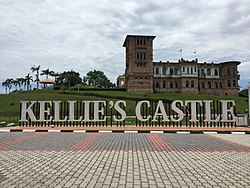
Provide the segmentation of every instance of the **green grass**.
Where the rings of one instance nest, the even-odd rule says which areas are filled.
[[[114,100],[112,101],[121,100],[127,100],[127,105],[126,109],[127,115],[133,115],[135,107],[135,100],[142,100],[146,99],[151,100],[167,100],[165,101],[182,100],[235,100],[236,102],[236,113],[244,113],[248,107],[248,99],[245,97],[216,96],[202,94],[196,95],[198,94],[170,93],[142,94],[134,94],[128,93],[124,91],[82,91],[78,92],[74,91],[64,91],[42,90],[36,91],[27,91],[17,92],[12,94],[6,95],[0,95],[0,122],[5,122],[9,123],[11,122],[18,123],[19,115],[19,105],[20,101],[25,100],[29,101],[32,100],[47,100],[51,101],[56,100],[64,101],[75,100]]]

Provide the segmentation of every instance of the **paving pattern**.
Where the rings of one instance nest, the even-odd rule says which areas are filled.
[[[15,187],[45,187],[112,187],[202,187],[250,187],[250,135],[231,135],[228,137],[224,135],[190,134],[170,134],[166,133],[162,134],[124,133],[0,133],[0,187],[6,188]]]

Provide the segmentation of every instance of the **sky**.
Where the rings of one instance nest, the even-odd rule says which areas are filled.
[[[240,85],[245,86],[250,79],[250,4],[249,0],[170,0],[84,0],[0,0],[0,83],[8,78],[25,77],[28,73],[35,74],[30,71],[30,67],[40,65],[42,70],[48,69],[58,72],[74,70],[80,73],[83,78],[89,70],[102,70],[112,82],[116,82],[117,76],[125,72],[125,50],[122,45],[127,34],[154,35],[154,61],[178,61],[181,55],[178,51],[182,49],[184,59],[195,59],[194,49],[196,52],[196,56],[200,62],[211,62],[218,63],[233,60],[242,61],[239,67],[240,79]],[[4,93],[4,88],[0,86],[0,93]]]

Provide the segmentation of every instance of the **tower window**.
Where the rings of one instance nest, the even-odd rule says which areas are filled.
[[[236,87],[236,82],[237,81],[233,80],[233,87]]]
[[[146,45],[146,38],[142,37],[137,37],[136,40],[136,45]]]
[[[231,81],[229,80],[227,81],[228,87],[231,87]]]

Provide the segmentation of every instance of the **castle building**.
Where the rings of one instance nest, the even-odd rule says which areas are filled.
[[[214,95],[221,95],[238,96],[238,82],[239,78],[238,69],[239,61],[230,61],[218,63],[200,63],[197,59],[190,61],[182,59],[178,60],[178,62],[168,62],[170,61],[162,62],[153,62],[153,41],[156,36],[132,35],[127,35],[123,45],[126,49],[125,87],[127,92],[144,93],[169,92],[181,93],[204,93]]]

